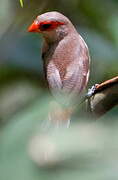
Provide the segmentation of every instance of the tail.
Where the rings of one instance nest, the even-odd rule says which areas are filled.
[[[66,107],[62,106],[56,102],[54,101],[53,100],[50,104],[50,108],[49,112],[48,119],[52,124],[58,127],[63,126],[69,127],[70,122],[72,113],[73,113],[74,108],[72,107]]]

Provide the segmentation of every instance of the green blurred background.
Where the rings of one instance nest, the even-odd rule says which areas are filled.
[[[117,75],[118,69],[118,0],[43,0],[34,0],[32,1],[24,0],[24,6],[22,9],[18,0],[0,0],[0,133],[0,155],[2,160],[0,160],[0,180],[5,180],[10,179],[14,180],[19,179],[24,179],[28,180],[33,179],[49,179],[49,174],[51,179],[56,179],[54,172],[42,171],[39,173],[35,166],[34,167],[30,161],[27,162],[28,157],[24,147],[27,143],[27,138],[31,136],[32,130],[35,126],[40,125],[45,118],[48,110],[48,103],[50,98],[47,92],[42,70],[41,47],[42,38],[37,34],[32,34],[27,32],[27,28],[32,22],[36,16],[48,11],[58,11],[69,17],[87,43],[90,51],[91,61],[91,72],[89,86],[109,79]],[[110,120],[118,117],[118,111],[116,107],[115,109],[105,115],[106,120],[110,116]],[[67,168],[64,172],[62,171],[59,179],[68,179],[70,178],[64,174],[68,173]],[[80,175],[84,179],[82,172],[82,166]],[[76,171],[77,178],[79,176]],[[79,119],[79,114],[77,118]],[[16,174],[14,171],[15,168]]]

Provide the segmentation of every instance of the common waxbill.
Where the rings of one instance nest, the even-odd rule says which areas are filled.
[[[64,105],[64,109],[60,109],[58,114],[59,118],[55,117],[56,112],[52,115],[53,118],[62,119],[69,119],[70,114],[73,112],[71,107],[75,104],[79,103],[79,99],[81,95],[87,84],[89,75],[89,53],[88,48],[86,44],[69,19],[62,14],[58,12],[48,12],[38,16],[33,23],[28,29],[29,32],[37,32],[42,34],[44,39],[42,51],[42,55],[44,67],[45,75],[50,90],[56,99],[59,103]],[[57,111],[58,107],[56,107],[54,111]]]

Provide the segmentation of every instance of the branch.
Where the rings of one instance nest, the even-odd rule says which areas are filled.
[[[90,105],[89,108],[91,105],[92,110],[91,112],[94,117],[98,118],[103,115],[108,111],[114,107],[114,106],[118,105],[118,76],[115,77],[102,83],[97,85],[94,93],[90,99],[88,101]]]

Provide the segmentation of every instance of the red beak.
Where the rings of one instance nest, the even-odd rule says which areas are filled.
[[[38,24],[37,24],[34,22],[29,26],[28,31],[29,32],[40,32]]]

